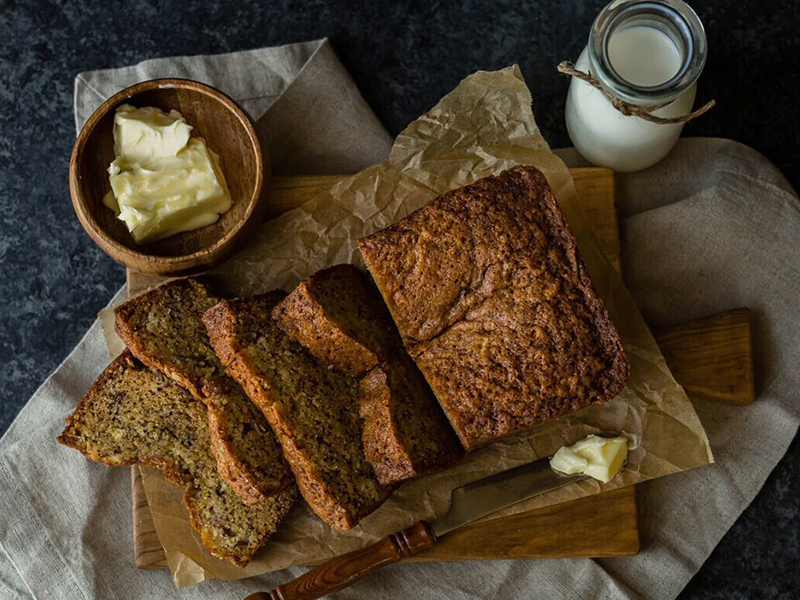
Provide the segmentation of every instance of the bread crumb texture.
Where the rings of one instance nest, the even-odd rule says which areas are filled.
[[[113,466],[139,464],[160,467],[166,479],[184,488],[183,496],[193,526],[211,553],[243,567],[270,538],[297,498],[297,488],[293,485],[257,504],[246,505],[219,476],[212,453],[205,406],[181,387],[157,372],[147,368],[126,351],[107,368],[83,399],[68,420],[59,442],[78,450],[91,459]]]
[[[272,314],[279,327],[321,361],[353,376],[361,376],[359,401],[360,413],[364,420],[362,440],[367,460],[371,463],[380,482],[389,485],[452,465],[463,455],[462,447],[421,373],[405,351],[399,334],[377,289],[366,274],[350,264],[341,264],[318,271],[303,282],[275,307]]]
[[[350,529],[384,502],[393,488],[379,484],[361,445],[362,422],[358,412],[356,380],[318,361],[299,344],[284,334],[270,316],[274,308],[286,295],[283,291],[234,300],[223,300],[205,314],[204,318],[213,346],[223,363],[264,413],[283,446],[284,453],[294,473],[303,496],[320,518],[337,530]]]
[[[227,481],[246,503],[260,502],[291,484],[293,479],[278,443],[265,418],[236,382],[228,376],[210,344],[202,318],[204,312],[218,302],[206,283],[194,278],[171,281],[122,304],[115,309],[116,327],[118,333],[135,357],[148,366],[159,371],[191,392],[194,397],[206,404],[213,452],[216,457],[220,476]]]
[[[350,264],[340,264],[317,272],[301,283],[274,309],[273,316],[279,327],[294,340],[300,343],[319,359],[352,376],[362,375],[378,364],[399,340],[390,316],[379,294],[366,275]]]

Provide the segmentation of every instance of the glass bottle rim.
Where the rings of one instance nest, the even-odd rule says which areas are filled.
[[[694,85],[702,72],[707,58],[707,40],[703,26],[693,9],[681,0],[625,0],[613,2],[604,8],[595,20],[589,34],[588,52],[592,75],[614,96],[629,103],[640,105],[653,105],[671,101]],[[609,58],[609,42],[614,32],[643,20],[647,20],[669,35],[677,45],[682,55],[681,65],[676,74],[666,82],[652,86],[640,86],[626,80],[615,70]]]

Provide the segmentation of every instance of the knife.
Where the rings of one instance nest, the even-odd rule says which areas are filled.
[[[267,592],[258,592],[250,595],[244,600],[313,600],[347,587],[377,569],[418,553],[435,545],[439,538],[469,523],[526,499],[589,478],[585,475],[564,475],[552,470],[548,459],[541,459],[495,474],[452,490],[450,506],[446,514],[431,524],[422,520],[399,532],[388,536],[375,544],[332,559],[318,566],[292,581]]]

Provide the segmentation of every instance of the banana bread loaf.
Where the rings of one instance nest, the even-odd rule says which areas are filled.
[[[247,504],[259,502],[292,483],[291,473],[282,455],[281,448],[263,415],[249,400],[239,385],[227,375],[209,343],[207,332],[202,322],[202,314],[218,301],[202,281],[190,278],[172,281],[123,303],[115,309],[116,330],[135,357],[146,365],[161,372],[190,391],[195,398],[206,404],[213,451],[220,475]]]
[[[77,449],[90,459],[113,466],[140,464],[161,467],[164,477],[184,488],[184,499],[192,524],[211,553],[243,567],[275,531],[297,497],[297,488],[293,484],[265,501],[247,506],[218,475],[211,447],[205,407],[180,386],[135,360],[126,350],[103,373],[68,419],[66,428],[58,439],[63,444]]]
[[[610,400],[624,389],[628,368],[621,341],[599,297],[595,292],[572,235],[545,178],[537,168],[520,166],[444,194],[390,227],[358,241],[359,248],[397,324],[407,349],[423,372],[467,451],[506,436],[521,434],[534,425],[590,405]]]
[[[223,363],[261,409],[281,442],[286,457],[293,470],[302,495],[321,519],[337,530],[348,530],[383,503],[393,489],[378,482],[360,444],[362,425],[358,412],[356,380],[317,361],[301,346],[285,335],[271,318],[272,310],[287,294],[276,292],[235,300],[223,300],[203,316],[213,346]]]
[[[421,373],[405,351],[401,339],[377,290],[366,275],[350,264],[341,264],[319,271],[303,282],[274,308],[272,315],[279,327],[290,337],[299,342],[321,361],[352,375],[363,375],[360,385],[359,408],[364,421],[362,440],[366,456],[381,483],[388,485],[443,468],[456,462],[463,454],[463,449]]]

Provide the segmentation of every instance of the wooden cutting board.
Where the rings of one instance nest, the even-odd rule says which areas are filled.
[[[638,528],[635,487],[631,486],[582,499],[465,527],[450,534],[429,550],[410,559],[416,561],[460,560],[487,560],[517,558],[629,556],[637,554],[640,546]],[[747,309],[739,309],[655,333],[676,379],[689,391],[709,398],[746,405],[753,401],[753,385],[749,315]],[[615,203],[613,172],[607,169],[586,168],[570,170],[586,213],[593,225],[600,245],[617,269],[621,270],[618,224]],[[132,467],[132,494],[135,565],[144,569],[167,569],[164,551],[159,542],[141,482],[138,466]],[[271,182],[269,219],[298,206],[341,180],[342,176],[309,176],[305,177],[274,177]],[[128,294],[135,295],[162,282],[164,278],[127,271]]]

